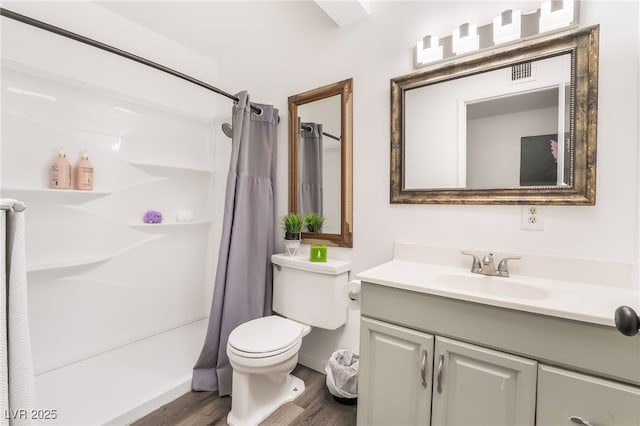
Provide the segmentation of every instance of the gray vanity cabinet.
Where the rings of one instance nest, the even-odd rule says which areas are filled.
[[[361,321],[360,370],[358,417],[358,425],[492,425],[533,425],[535,416],[535,402],[537,362],[531,360],[403,327],[369,318],[363,317]]]
[[[363,281],[361,296],[361,323],[358,425],[416,426],[421,425],[505,425],[574,426],[578,424],[598,426],[640,426],[640,339],[625,337],[612,327],[470,302],[370,283]],[[427,386],[422,386],[422,372]]]
[[[433,399],[431,424],[452,426],[477,425],[497,426],[506,425],[535,425],[535,405],[537,362],[532,360],[438,336],[436,337],[433,392]]]
[[[426,333],[367,318],[361,318],[361,334],[358,415],[357,420],[358,425],[428,425],[430,420],[434,336]]]
[[[540,365],[538,374],[537,419],[537,424],[541,426],[550,426],[579,424],[588,425],[616,425],[623,426],[640,425],[640,389],[635,387],[595,377],[545,365]]]

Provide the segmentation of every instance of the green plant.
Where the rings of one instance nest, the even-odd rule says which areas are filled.
[[[294,234],[301,233],[302,229],[305,222],[304,217],[296,213],[288,213],[282,217],[281,221],[281,225],[285,232]]]
[[[309,232],[320,232],[324,223],[327,219],[323,216],[315,213],[311,213],[304,218],[306,227]]]

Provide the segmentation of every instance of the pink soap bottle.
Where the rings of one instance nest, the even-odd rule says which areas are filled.
[[[71,166],[62,148],[59,152],[51,167],[50,174],[50,188],[57,189],[71,189]]]
[[[83,151],[81,158],[77,164],[76,167],[75,184],[75,188],[79,190],[93,190],[93,178],[94,170],[92,165],[89,161],[87,153]]]

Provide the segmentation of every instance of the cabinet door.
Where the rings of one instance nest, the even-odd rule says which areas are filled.
[[[574,425],[578,424],[600,426],[621,426],[640,425],[640,389],[638,388],[557,368],[540,365],[539,370],[538,398],[537,409],[537,424],[543,426]]]
[[[362,317],[361,325],[360,364],[358,410],[357,421],[358,425],[382,425],[406,426],[429,425],[431,401],[433,353],[434,337],[428,334]]]
[[[436,340],[434,372],[432,419],[434,425],[496,426],[505,425],[533,425],[535,420],[536,370],[537,363],[531,360],[437,336]]]

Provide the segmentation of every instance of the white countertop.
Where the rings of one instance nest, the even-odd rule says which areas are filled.
[[[523,311],[609,326],[614,326],[614,312],[620,305],[627,305],[640,312],[638,292],[627,288],[604,286],[568,281],[546,279],[513,274],[509,278],[489,277],[472,273],[468,270],[456,267],[435,265],[426,263],[396,259],[357,274],[356,278],[366,282],[401,289]],[[510,282],[516,289],[519,285],[535,291],[532,298],[523,298],[501,294],[491,294],[481,290],[481,286],[488,283],[499,284],[498,287],[509,290]],[[454,281],[459,278],[465,285],[460,288],[448,284],[443,277]],[[479,285],[477,289],[473,286],[477,281]]]

